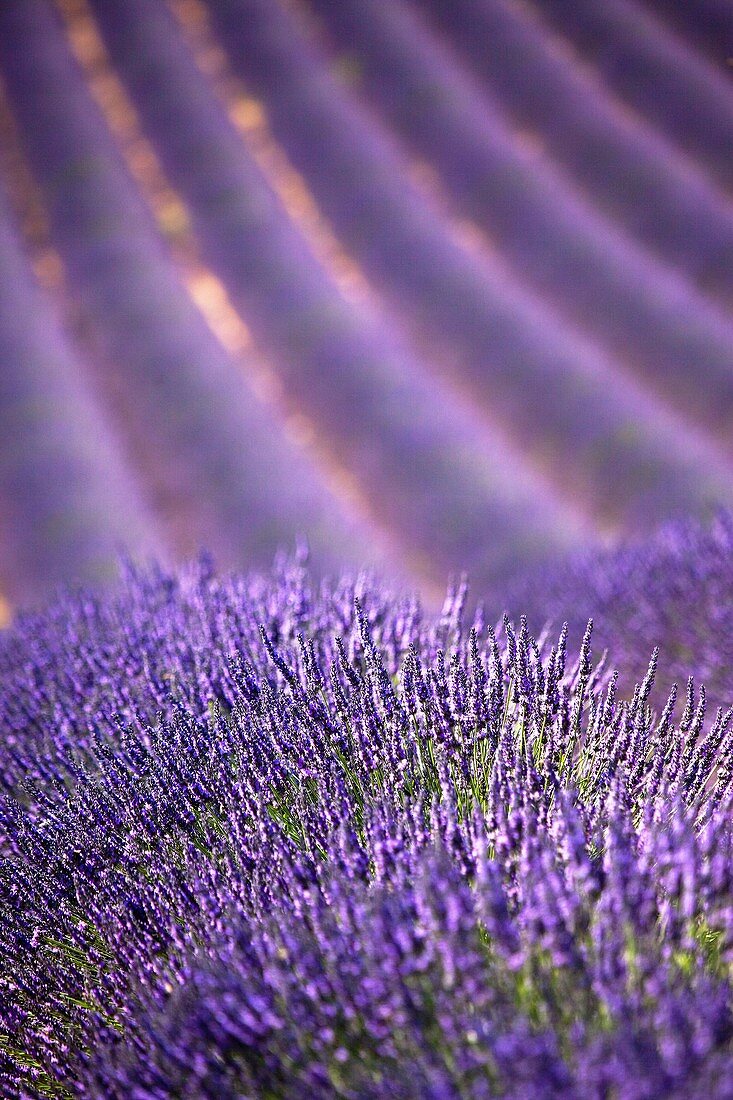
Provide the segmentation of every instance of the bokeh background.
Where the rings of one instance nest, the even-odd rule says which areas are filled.
[[[118,552],[175,563],[207,547],[222,568],[261,566],[305,536],[317,569],[369,566],[436,601],[450,573],[468,570],[475,591],[491,596],[557,555],[644,534],[676,516],[704,516],[733,503],[733,3],[726,0],[75,0],[3,0],[0,4],[0,593],[3,613],[46,599],[60,583],[102,584],[115,576]]]

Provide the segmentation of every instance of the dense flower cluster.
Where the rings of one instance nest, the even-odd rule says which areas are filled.
[[[590,635],[534,640],[523,619],[494,631],[482,612],[466,615],[464,588],[451,589],[441,616],[429,620],[412,597],[394,598],[365,576],[314,589],[302,562],[282,561],[270,576],[218,579],[204,560],[180,575],[132,571],[114,601],[79,595],[19,621],[0,647],[3,800],[0,833],[0,1079],[3,1095],[116,1098],[217,1097],[586,1097],[643,1098],[729,1095],[733,1058],[730,963],[733,946],[733,711],[706,719],[704,698],[691,686],[677,709],[675,689],[659,714],[650,707],[657,655],[633,693],[591,658]]]

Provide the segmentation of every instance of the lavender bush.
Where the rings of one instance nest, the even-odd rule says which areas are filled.
[[[657,714],[649,705],[656,674],[656,653],[634,690],[591,658],[591,632],[534,640],[524,619],[494,631],[482,610],[467,615],[465,585],[451,588],[441,615],[430,619],[412,597],[394,597],[366,575],[314,587],[301,560],[279,561],[272,574],[218,579],[204,559],[181,574],[131,571],[115,600],[82,593],[19,620],[0,647],[2,748],[0,1081],[7,1096],[156,1097],[724,1097],[733,1067],[733,1017],[731,1013],[733,710],[706,719],[704,697],[691,690],[678,708],[675,688]]]

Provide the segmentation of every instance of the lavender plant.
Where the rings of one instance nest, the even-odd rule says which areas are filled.
[[[367,575],[314,586],[302,561],[282,559],[271,574],[217,578],[206,559],[179,574],[131,571],[115,600],[82,593],[19,620],[0,645],[2,696],[0,919],[0,1078],[4,1095],[105,1097],[591,1097],[724,1096],[733,1066],[730,959],[733,941],[732,710],[706,721],[704,698],[689,691],[677,717],[675,688],[658,714],[650,708],[657,654],[633,692],[591,656],[591,628],[580,637],[532,638],[524,619],[492,629],[483,611],[466,614],[466,585],[451,587],[441,615],[428,618],[414,598],[390,595]]]

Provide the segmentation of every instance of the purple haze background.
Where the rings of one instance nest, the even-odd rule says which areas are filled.
[[[731,15],[725,0],[706,0],[694,18],[682,2],[553,3],[545,0],[11,0],[0,9],[0,338],[4,358],[0,395],[0,594],[9,607],[40,602],[62,582],[99,584],[115,576],[118,552],[177,563],[206,546],[223,568],[268,565],[278,549],[307,538],[318,571],[375,564],[387,579],[416,588],[433,604],[449,573],[469,571],[477,595],[500,598],[508,582],[571,551],[647,534],[666,521],[731,505],[733,382],[733,213],[730,158],[733,117]]]

